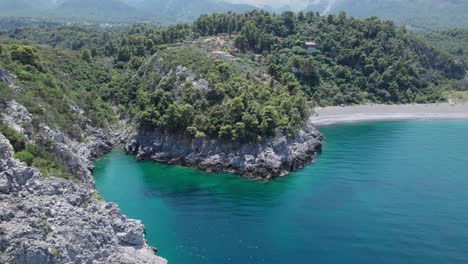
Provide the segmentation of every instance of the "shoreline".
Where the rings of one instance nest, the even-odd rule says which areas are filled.
[[[438,103],[440,104],[417,104],[395,105],[370,104],[366,105],[348,106],[319,107],[315,109],[315,114],[310,118],[313,125],[318,126],[323,126],[337,124],[360,122],[391,121],[418,120],[468,120],[468,103],[460,104]]]
[[[227,142],[218,139],[204,138],[192,138],[178,133],[166,134],[156,129],[140,130],[136,136],[125,145],[125,153],[137,155],[137,160],[152,160],[159,163],[168,164],[174,164],[191,167],[210,172],[226,172],[236,174],[245,178],[268,180],[284,176],[297,169],[301,169],[306,165],[313,162],[322,148],[323,136],[309,121],[303,128],[290,135],[279,135],[266,138],[260,142],[239,142],[235,141]]]

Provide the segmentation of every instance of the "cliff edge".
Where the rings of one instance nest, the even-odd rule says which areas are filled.
[[[136,154],[138,160],[153,160],[157,162],[195,167],[210,172],[229,172],[238,174],[245,177],[266,180],[286,175],[292,171],[302,168],[307,164],[313,161],[317,154],[321,151],[323,138],[322,134],[308,121],[305,126],[291,135],[279,135],[265,139],[259,142],[251,143],[227,142],[218,139],[196,138],[180,135],[162,133],[158,130],[141,130],[130,143],[125,146],[125,151],[130,154]]]

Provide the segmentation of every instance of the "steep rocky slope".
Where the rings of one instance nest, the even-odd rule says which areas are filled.
[[[45,177],[36,169],[14,159],[13,149],[7,139],[0,133],[0,263],[150,263],[167,263],[164,259],[156,256],[153,251],[146,243],[144,237],[144,226],[138,221],[129,219],[123,215],[115,204],[100,201],[93,188],[85,183],[73,182],[58,178]]]
[[[15,100],[11,100],[2,105],[0,112],[2,121],[27,140],[28,144],[39,146],[47,145],[55,160],[63,166],[76,179],[70,180],[45,175],[36,168],[16,159],[13,147],[4,135],[0,132],[0,263],[164,263],[168,262],[154,254],[155,250],[147,245],[144,236],[144,227],[139,221],[130,219],[123,215],[115,204],[103,202],[95,190],[91,172],[94,159],[110,150],[118,143],[125,139],[131,130],[128,126],[110,127],[107,131],[88,126],[83,129],[82,140],[72,138],[57,129],[53,129],[43,123],[33,124],[36,119],[26,108]],[[21,88],[14,86],[7,72],[2,71],[0,78],[2,82],[10,87],[12,92],[21,92]]]

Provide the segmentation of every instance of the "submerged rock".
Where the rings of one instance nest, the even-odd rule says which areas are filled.
[[[141,130],[137,136],[124,148],[127,153],[136,154],[139,160],[152,160],[165,163],[192,166],[211,172],[233,172],[249,178],[269,179],[285,175],[292,171],[303,167],[314,160],[317,153],[321,150],[323,138],[320,132],[309,123],[291,136],[280,135],[276,137],[272,137],[257,143],[224,142],[216,139],[198,138],[193,138],[182,135],[164,134],[157,130]]]

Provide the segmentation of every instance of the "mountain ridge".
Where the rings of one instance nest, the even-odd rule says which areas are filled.
[[[203,14],[231,12],[240,13],[256,9],[279,13],[287,11],[298,10],[298,8],[286,5],[273,7],[259,3],[247,4],[238,3],[228,0],[201,0],[196,2],[188,0],[112,0],[92,1],[86,0],[82,1],[72,0],[40,0],[36,1],[16,0],[0,0],[0,16],[15,16],[89,19],[99,21],[134,22],[151,21],[166,24],[171,24],[191,22]],[[458,0],[414,0],[410,1],[394,0],[364,0],[357,3],[353,0],[313,0],[302,12],[314,11],[323,15],[334,14],[344,11],[349,15],[360,18],[376,16],[382,19],[389,19],[400,25],[422,30],[456,27],[468,27],[468,1]]]
[[[305,11],[316,11],[323,14],[321,15],[336,14],[343,10],[350,15],[360,18],[364,18],[372,16],[376,16],[383,19],[390,19],[400,24],[419,29],[427,29],[451,27],[468,27],[468,2],[460,0],[415,0],[411,1],[393,0],[361,0],[358,5],[352,0],[319,0],[309,4]]]

